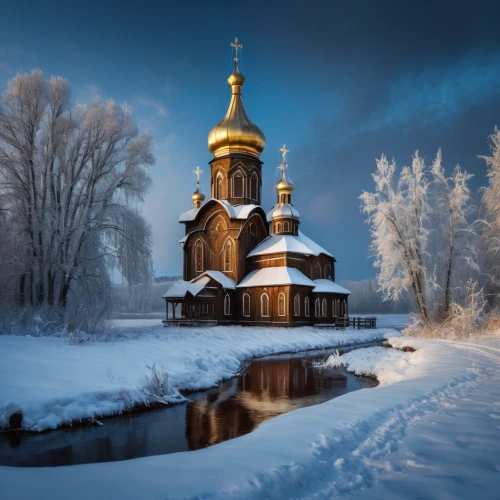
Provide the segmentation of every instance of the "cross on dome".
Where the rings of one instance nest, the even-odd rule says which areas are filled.
[[[291,151],[286,149],[286,144],[283,144],[282,148],[279,149],[279,150],[282,154],[282,163],[285,164],[286,164],[286,154]]]
[[[200,174],[204,173],[203,172],[198,165],[195,170],[193,172],[197,177],[197,184],[199,184],[200,180]]]
[[[238,39],[236,36],[234,42],[231,42],[230,45],[231,47],[235,48],[235,59],[237,62],[238,58],[238,51],[243,48],[243,46],[242,44],[238,44]]]

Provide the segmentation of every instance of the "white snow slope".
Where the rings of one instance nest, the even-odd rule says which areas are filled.
[[[218,498],[284,499],[295,498],[328,499],[334,498],[425,499],[499,499],[500,475],[500,340],[473,344],[416,340],[399,337],[389,340],[395,346],[412,346],[418,350],[412,354],[373,348],[351,352],[345,358],[350,369],[379,376],[382,382],[378,387],[353,392],[316,406],[300,409],[265,422],[250,434],[202,450],[110,463],[53,468],[18,468],[0,467],[0,479],[2,499],[141,499]]]
[[[128,337],[112,342],[91,342],[81,345],[70,345],[67,339],[12,336],[0,336],[0,428],[7,426],[9,408],[20,407],[24,415],[23,427],[38,431],[56,428],[71,421],[117,414],[134,405],[143,404],[146,397],[142,389],[147,385],[146,378],[152,371],[146,367],[154,365],[168,375],[172,388],[193,390],[213,387],[219,380],[229,378],[237,373],[243,360],[252,356],[382,340],[390,329],[333,331],[316,329],[312,327],[292,328],[224,327],[198,328],[166,328],[157,320],[122,320],[115,323],[116,328]]]

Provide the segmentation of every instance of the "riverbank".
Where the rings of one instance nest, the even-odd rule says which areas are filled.
[[[319,330],[312,327],[290,328],[224,327],[196,328],[165,328],[156,320],[120,320],[114,324],[121,338],[107,342],[87,342],[80,345],[72,345],[64,338],[8,336],[0,336],[0,428],[7,427],[12,413],[19,410],[23,416],[22,428],[34,431],[43,431],[82,421],[94,420],[128,411],[154,402],[156,394],[152,380],[155,372],[164,387],[163,400],[173,403],[182,401],[179,390],[194,391],[212,387],[236,374],[245,359],[284,352],[295,352],[321,348],[333,348],[382,340],[395,331],[387,328],[372,330]]]
[[[319,405],[294,411],[263,423],[250,434],[201,450],[116,462],[52,468],[22,468],[0,467],[2,490],[10,499],[116,499],[124,500],[193,498],[262,499],[306,498],[311,499],[345,498],[398,500],[402,498],[496,498],[499,485],[498,448],[500,444],[500,406],[500,342],[498,338],[473,344],[431,341],[400,337],[389,340],[397,348],[412,347],[416,352],[405,351],[388,357],[376,347],[349,353],[349,367],[375,375],[382,380],[378,387],[353,392]]]

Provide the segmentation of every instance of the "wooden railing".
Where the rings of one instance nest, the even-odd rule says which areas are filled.
[[[374,317],[365,318],[357,317],[338,317],[333,319],[333,323],[317,323],[314,327],[321,328],[344,328],[351,327],[359,329],[372,329],[376,328],[376,318]]]

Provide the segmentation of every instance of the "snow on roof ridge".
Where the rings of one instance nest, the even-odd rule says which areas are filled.
[[[236,286],[235,282],[230,278],[226,276],[223,272],[215,270],[205,270],[202,274],[190,281],[190,283],[198,283],[199,279],[207,275],[212,278],[216,281],[220,283],[224,289],[228,289],[235,290]]]
[[[183,280],[179,280],[173,283],[167,291],[162,297],[165,298],[173,297],[174,298],[183,298],[188,292],[195,296],[203,289],[208,282],[210,278],[206,278],[206,280],[199,280],[201,281],[196,283],[188,282]]]
[[[260,205],[252,204],[245,204],[234,206],[230,204],[227,200],[220,200],[215,198],[211,198],[206,202],[214,201],[222,205],[226,210],[228,214],[231,219],[247,219],[250,213],[256,208],[260,208]],[[198,213],[200,209],[193,208],[182,213],[179,218],[179,222],[189,222],[195,220]],[[203,205],[201,208],[206,205]]]
[[[347,295],[352,293],[351,292],[333,281],[328,279],[315,279],[314,282],[317,286],[313,289],[313,293],[332,293],[343,294]]]
[[[323,254],[333,257],[331,254],[299,231],[299,236],[285,234],[275,235],[269,236],[256,246],[246,257],[276,253],[288,252],[306,255],[313,255],[317,256]]]
[[[302,272],[297,269],[284,266],[277,267],[273,267],[260,269],[253,271],[246,276],[236,287],[239,287],[277,286],[282,285],[300,285],[313,287],[317,286],[314,282],[305,276]]]

